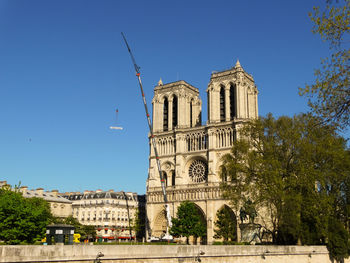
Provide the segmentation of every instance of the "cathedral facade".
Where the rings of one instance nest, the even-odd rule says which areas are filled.
[[[160,81],[154,90],[153,105],[153,131],[163,175],[165,179],[167,197],[172,217],[176,217],[177,208],[181,202],[187,200],[195,203],[207,227],[207,242],[211,244],[214,240],[214,231],[217,211],[230,203],[222,197],[220,186],[221,179],[219,175],[219,171],[222,156],[229,152],[238,135],[237,131],[241,125],[249,119],[258,117],[257,87],[252,76],[244,71],[238,60],[235,67],[225,71],[212,73],[207,89],[208,113],[207,124],[202,126],[201,119],[202,102],[199,96],[199,90],[186,82],[180,81],[164,84]],[[150,146],[149,167],[147,183],[147,237],[161,237],[166,229],[166,220],[163,195],[155,156],[150,137]],[[237,218],[237,211],[232,211],[233,218]]]

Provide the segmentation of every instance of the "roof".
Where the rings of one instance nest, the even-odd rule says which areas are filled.
[[[107,199],[105,198],[116,199],[125,200],[126,195],[128,198],[128,200],[141,201],[141,202],[145,200],[145,199],[135,193],[116,192],[108,191],[97,192],[93,191],[95,192],[79,193],[67,193],[63,195],[63,197],[71,201],[80,200],[85,199],[83,200],[102,199]]]
[[[59,195],[56,196],[50,192],[43,192],[42,194],[38,194],[35,190],[26,190],[22,192],[24,197],[27,198],[36,197],[41,198],[49,202],[55,202],[68,203],[72,203],[71,201]]]
[[[193,91],[197,93],[199,92],[198,88],[195,87],[183,80],[179,80],[179,81],[172,82],[164,84],[163,83],[163,82],[158,83],[154,90],[156,91],[159,90],[164,89],[177,87],[184,86]]]

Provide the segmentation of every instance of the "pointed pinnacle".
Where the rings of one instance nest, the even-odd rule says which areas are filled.
[[[240,63],[238,59],[237,60],[235,67],[236,68],[242,68]]]
[[[164,85],[163,84],[161,77],[160,80],[158,82],[158,86]]]

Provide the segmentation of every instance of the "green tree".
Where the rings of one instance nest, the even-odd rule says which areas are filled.
[[[214,238],[223,238],[224,242],[226,242],[230,240],[233,241],[237,241],[237,220],[234,214],[229,207],[225,206],[222,209],[218,210],[217,214],[216,212],[217,219],[214,224],[216,228],[214,230],[215,233]]]
[[[137,209],[135,216],[133,227],[136,235],[136,239],[140,241],[145,237],[145,220],[146,218],[144,208],[140,209]]]
[[[240,139],[235,141],[231,153],[223,156],[223,163],[220,169],[220,174],[223,179],[222,187],[225,197],[229,198],[237,210],[250,199],[257,209],[262,226],[272,237],[274,243],[289,244],[295,244],[299,241],[304,244],[319,244],[325,243],[327,239],[346,240],[331,235],[332,229],[328,222],[346,217],[344,207],[349,204],[344,187],[349,179],[350,163],[350,156],[344,139],[338,135],[335,128],[330,125],[320,124],[320,120],[309,115],[299,115],[292,117],[281,117],[275,120],[270,113],[266,118],[261,118],[246,124],[240,131]],[[343,245],[349,248],[347,242],[343,241]],[[269,222],[264,221],[268,216]],[[345,225],[345,219],[341,223]]]
[[[314,7],[314,12],[309,14],[310,18],[314,22],[313,33],[320,35],[323,40],[329,42],[332,53],[330,57],[321,61],[321,68],[315,71],[316,80],[315,83],[299,89],[300,95],[306,95],[309,99],[309,105],[316,115],[320,116],[325,122],[338,122],[341,126],[345,127],[350,124],[350,76],[349,65],[350,57],[349,40],[350,18],[350,0],[342,0],[340,5],[338,1],[328,1],[325,10],[321,11],[320,7]]]
[[[83,234],[81,240],[88,239],[96,239],[96,230],[94,225],[83,225]]]
[[[4,241],[8,244],[33,243],[38,240],[41,240],[45,234],[46,227],[52,215],[51,214],[49,206],[47,202],[40,198],[32,197],[34,198],[24,198],[21,193],[20,193],[14,189],[14,191],[9,188],[0,188],[0,240]]]
[[[349,234],[345,229],[343,224],[338,220],[332,220],[329,224],[329,241],[327,245],[327,246],[330,252],[331,257],[335,259],[339,262],[344,258],[349,256],[349,246],[350,248],[349,239]]]
[[[192,236],[195,238],[200,237],[206,237],[206,226],[205,222],[200,213],[198,209],[194,203],[187,201],[183,201],[180,205],[177,210],[177,217],[172,219],[172,227],[169,233],[175,237],[186,237],[186,244],[189,244],[189,237]]]

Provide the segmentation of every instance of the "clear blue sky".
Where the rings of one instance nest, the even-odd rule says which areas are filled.
[[[314,80],[313,72],[319,65],[321,57],[328,56],[328,45],[311,32],[312,24],[307,14],[316,5],[324,2],[315,0],[279,1],[263,1],[259,0],[243,1],[173,1],[51,0],[0,0],[0,180],[7,180],[11,185],[20,182],[30,188],[42,187],[46,190],[73,191],[112,189],[145,193],[148,163],[148,129],[138,85],[129,55],[119,32],[124,32],[141,69],[146,96],[150,107],[154,87],[161,76],[164,83],[185,80],[199,89],[203,104],[203,122],[207,119],[205,91],[212,71],[233,67],[238,57],[245,71],[254,76],[259,92],[259,115],[265,115],[270,111],[276,116],[291,115],[308,110],[306,100],[298,96],[298,88]],[[111,131],[108,126],[115,125],[115,108],[119,109],[118,125],[123,126],[124,131]]]

